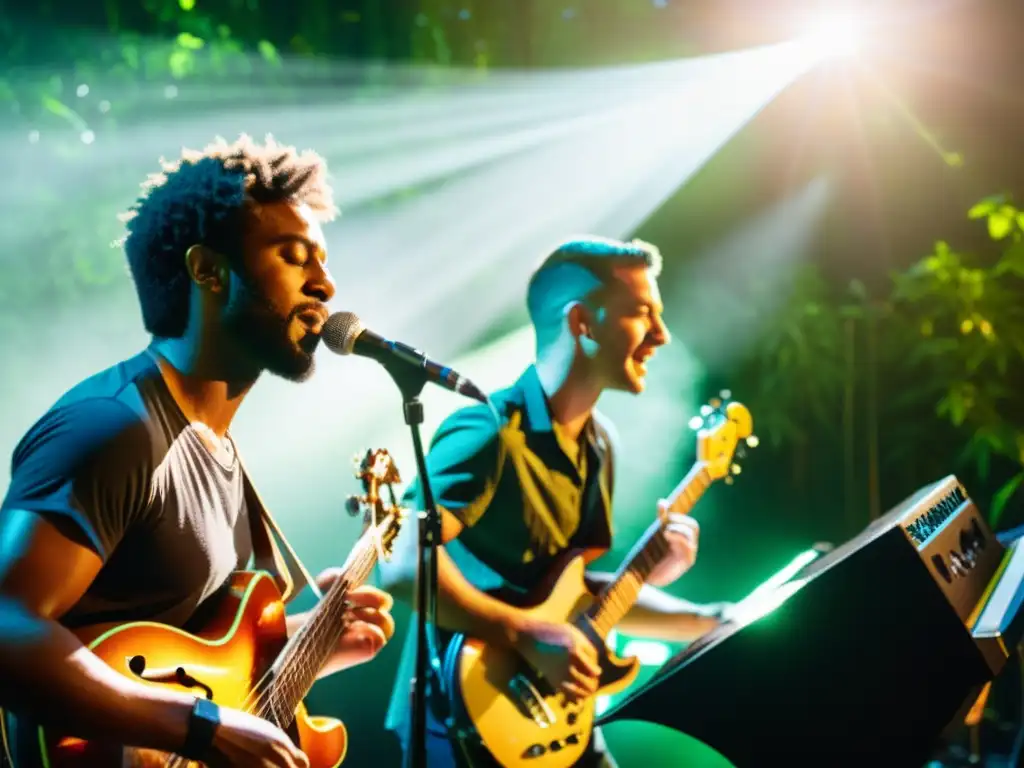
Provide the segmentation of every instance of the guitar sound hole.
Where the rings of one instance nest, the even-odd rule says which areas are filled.
[[[176,683],[186,688],[200,688],[207,699],[212,700],[213,696],[212,688],[196,678],[188,674],[184,667],[177,667],[172,669],[156,670],[147,670],[147,659],[141,655],[135,655],[128,660],[128,666],[131,672],[142,680],[159,683]]]

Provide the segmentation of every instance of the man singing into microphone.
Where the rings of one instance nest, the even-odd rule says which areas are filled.
[[[185,628],[196,622],[233,571],[263,558],[289,597],[310,580],[285,541],[274,541],[275,529],[246,474],[228,427],[247,393],[264,371],[298,382],[313,373],[313,355],[335,286],[328,271],[322,223],[334,215],[324,162],[312,153],[243,137],[233,145],[220,141],[199,152],[188,151],[148,180],[128,218],[124,248],[152,344],[142,352],[75,385],[28,430],[13,453],[10,485],[0,511],[0,704],[6,711],[7,742],[15,749],[32,744],[34,733],[23,724],[36,719],[79,737],[176,753],[217,766],[306,766],[308,760],[278,727],[239,711],[199,705],[196,696],[138,683],[114,672],[86,649],[70,630],[88,625],[148,620]],[[365,587],[350,593],[351,619],[322,675],[371,659],[394,632],[388,595]],[[314,581],[326,590],[339,573],[328,569]],[[303,615],[288,617],[290,632],[303,625]]]
[[[567,549],[587,550],[591,561],[611,546],[614,437],[610,425],[594,408],[605,389],[641,394],[652,355],[670,340],[656,280],[662,259],[654,246],[591,237],[567,241],[554,250],[534,272],[527,290],[527,305],[535,332],[537,359],[510,387],[491,395],[493,406],[473,405],[455,412],[436,431],[427,460],[430,484],[442,518],[442,547],[438,563],[438,618],[440,642],[445,646],[457,631],[495,645],[539,648],[560,656],[565,693],[576,698],[594,692],[599,671],[594,646],[576,626],[558,620],[545,621],[521,610]],[[697,556],[698,526],[691,517],[671,516],[666,537],[670,546],[620,627],[625,633],[671,640],[693,639],[716,625],[724,606],[697,606],[654,589],[672,583],[689,569]],[[435,696],[428,706],[428,765],[432,768],[529,764],[518,754],[491,754],[464,723],[457,724],[470,733],[458,742],[444,721],[454,713],[443,696]],[[409,676],[414,668],[414,637],[411,632],[395,686],[388,720],[409,752]],[[411,596],[416,568],[416,537],[403,535],[404,542],[382,573],[389,589],[407,599]],[[579,765],[590,768],[615,765],[595,732]],[[588,571],[589,584],[596,591],[610,575]],[[417,483],[407,493],[422,505]]]

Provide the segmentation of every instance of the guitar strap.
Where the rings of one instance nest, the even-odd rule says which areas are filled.
[[[289,601],[309,585],[318,599],[322,596],[313,578],[298,557],[256,490],[243,463],[240,455],[237,456],[243,476],[243,491],[249,523],[255,568],[269,573],[275,579],[285,602]]]

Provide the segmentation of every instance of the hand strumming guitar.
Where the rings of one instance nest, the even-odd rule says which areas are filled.
[[[203,761],[210,768],[308,768],[309,761],[306,755],[292,743],[288,736],[277,726],[265,720],[238,710],[222,708],[220,713],[221,721],[215,730],[210,756]]]
[[[572,700],[584,698],[596,692],[601,672],[595,647],[579,628],[570,623],[559,623],[539,621],[531,621],[522,628],[517,646],[525,658],[554,686],[563,692]]]

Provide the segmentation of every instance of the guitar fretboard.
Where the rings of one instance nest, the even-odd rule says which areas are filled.
[[[659,519],[653,523],[639,540],[611,582],[604,588],[586,615],[603,638],[621,620],[635,603],[645,582],[654,568],[668,552],[669,545],[664,535],[665,523]],[[667,500],[671,512],[682,514],[688,513],[711,484],[712,479],[704,463],[697,463],[677,486]]]
[[[294,718],[295,711],[312,686],[324,665],[333,653],[346,626],[348,592],[366,581],[377,561],[376,531],[371,527],[362,535],[341,575],[317,604],[306,623],[291,637],[272,668],[272,676],[265,691],[261,693],[255,714],[286,729]]]

